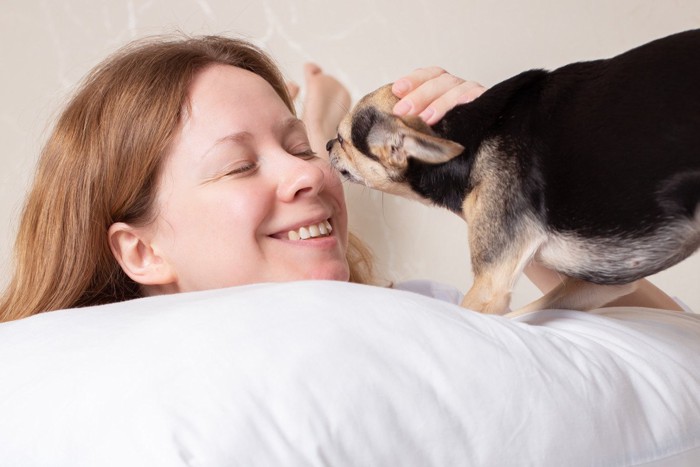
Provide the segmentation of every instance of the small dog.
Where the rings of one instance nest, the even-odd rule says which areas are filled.
[[[474,282],[461,305],[484,313],[506,313],[512,289],[527,263],[533,258],[566,276],[559,287],[519,312],[548,308],[593,309],[635,290],[632,282],[670,267],[692,254],[700,245],[700,29],[657,40],[610,59],[576,63],[551,71],[529,70],[492,87],[473,102],[455,107],[431,129],[418,117],[399,118],[391,113],[397,99],[387,85],[364,97],[341,122],[337,138],[327,142],[331,163],[347,179],[376,189],[447,208],[467,221]]]

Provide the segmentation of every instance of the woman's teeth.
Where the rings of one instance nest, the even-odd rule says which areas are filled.
[[[317,224],[301,227],[298,231],[289,231],[288,236],[289,240],[305,240],[310,238],[314,238],[318,237],[327,236],[332,232],[332,227],[330,223],[326,220]]]

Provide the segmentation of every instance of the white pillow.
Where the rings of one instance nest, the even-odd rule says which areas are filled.
[[[409,292],[334,282],[301,282],[257,285],[214,291],[158,297],[98,307],[51,312],[0,326],[0,466],[30,466],[451,466],[700,465],[700,318],[691,315],[641,309],[612,309],[595,313],[545,311],[515,319],[471,313],[454,305]]]

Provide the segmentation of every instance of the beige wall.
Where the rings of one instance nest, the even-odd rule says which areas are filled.
[[[462,1],[452,0],[136,0],[129,1],[45,0],[3,0],[0,6],[0,46],[3,72],[0,76],[0,138],[2,144],[0,182],[0,286],[6,282],[11,248],[21,204],[39,149],[54,116],[77,81],[104,56],[129,40],[145,35],[181,31],[194,34],[219,33],[247,37],[272,52],[288,77],[300,81],[302,63],[313,59],[342,79],[356,97],[417,67],[438,64],[456,74],[491,85],[527,68],[541,67],[552,68],[572,61],[607,57],[657,37],[700,26],[700,1],[678,0],[673,2],[617,0]],[[383,271],[393,279],[428,278],[449,282],[465,290],[470,283],[465,225],[449,213],[355,187],[348,188],[352,225],[374,248]],[[700,311],[700,254],[656,276],[652,280]],[[534,289],[523,279],[516,290],[515,305],[534,298]]]

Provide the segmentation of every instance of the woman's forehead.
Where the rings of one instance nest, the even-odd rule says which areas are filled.
[[[189,93],[191,98],[195,98],[199,95],[207,92],[212,93],[219,91],[224,91],[226,95],[231,95],[242,97],[250,96],[252,94],[267,94],[279,98],[271,84],[266,81],[263,77],[248,70],[224,64],[212,64],[199,71],[194,77],[190,86]]]
[[[215,64],[204,68],[196,74],[189,87],[186,101],[183,107],[181,120],[185,121],[195,115],[200,114],[206,114],[216,110],[231,112],[248,112],[254,110],[258,113],[262,110],[291,113],[284,102],[271,85],[262,77],[250,71],[229,65]]]

